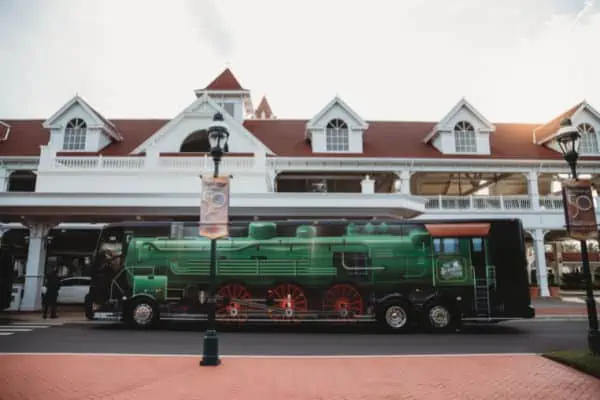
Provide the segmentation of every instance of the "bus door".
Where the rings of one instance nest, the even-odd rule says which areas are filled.
[[[14,259],[9,248],[0,246],[0,311],[9,308],[12,300],[12,291],[14,271]]]
[[[474,268],[476,279],[486,279],[486,268],[487,264],[486,245],[486,239],[483,237],[471,237],[469,241],[471,264]]]

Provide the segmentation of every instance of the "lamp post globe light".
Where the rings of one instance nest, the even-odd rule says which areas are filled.
[[[209,301],[207,325],[206,331],[204,336],[203,351],[203,356],[200,365],[205,366],[216,366],[220,364],[218,345],[218,338],[216,330],[216,239],[211,239],[210,256],[210,272]],[[217,179],[219,172],[219,166],[229,138],[229,133],[221,113],[216,113],[211,124],[208,128],[208,137],[211,155],[213,159],[214,165],[213,177]]]
[[[600,355],[600,333],[598,330],[598,321],[595,301],[593,291],[593,285],[588,253],[587,240],[580,240],[583,271],[586,281],[586,300],[589,326],[588,333],[588,346],[593,355]],[[573,179],[578,182],[577,163],[579,155],[580,133],[573,127],[570,119],[566,118],[562,122],[556,138],[564,158],[570,167]],[[565,201],[564,208],[569,207]]]

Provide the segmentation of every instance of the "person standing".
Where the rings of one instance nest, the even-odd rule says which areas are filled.
[[[46,277],[45,288],[46,286],[46,291],[43,297],[43,318],[46,319],[47,317],[49,307],[51,311],[51,318],[57,318],[56,309],[58,294],[60,287],[60,279],[58,275],[57,267],[55,265],[49,272]]]

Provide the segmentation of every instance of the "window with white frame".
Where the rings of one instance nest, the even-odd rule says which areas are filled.
[[[347,124],[343,120],[339,119],[333,119],[327,124],[326,131],[326,147],[327,151],[336,152],[341,152],[349,150],[349,133]]]
[[[233,102],[222,102],[218,104],[231,116],[235,116],[235,103]]]
[[[79,118],[74,118],[68,122],[65,131],[64,135],[63,148],[65,150],[85,150],[87,128],[87,124],[83,119]]]
[[[599,148],[598,137],[594,128],[590,124],[586,123],[581,123],[577,128],[581,136],[581,141],[579,147],[579,152],[582,154],[599,154]]]
[[[455,151],[458,153],[473,153],[477,151],[477,144],[476,135],[473,125],[466,121],[461,121],[456,124],[454,129],[455,141]]]

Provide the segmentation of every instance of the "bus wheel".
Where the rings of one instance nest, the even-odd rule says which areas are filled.
[[[282,283],[271,289],[271,295],[276,305],[270,314],[271,319],[294,319],[297,312],[306,312],[308,309],[308,300],[302,288],[296,284],[290,283]]]
[[[158,321],[158,310],[155,301],[147,297],[140,297],[133,300],[129,310],[130,310],[129,315],[128,322],[131,327],[139,329],[146,329],[151,327]]]
[[[93,305],[90,296],[89,292],[84,298],[85,316],[87,320],[93,320],[94,313],[93,310]]]
[[[250,291],[244,286],[238,283],[234,282],[227,284],[220,287],[217,292],[217,296],[224,300],[217,306],[217,314],[234,321],[243,322],[247,319],[248,313],[248,306],[239,304],[239,300],[247,302],[252,298]]]
[[[363,299],[358,290],[354,286],[347,284],[335,284],[326,291],[323,297],[323,311],[336,313],[339,318],[347,318],[362,314],[364,309]]]
[[[449,332],[458,327],[459,321],[459,317],[454,308],[441,300],[435,300],[425,305],[422,311],[422,324],[426,330],[433,332]]]
[[[377,317],[377,322],[389,331],[398,332],[406,332],[410,326],[411,318],[410,309],[406,303],[400,300],[391,300],[393,301],[387,302],[380,307]]]

